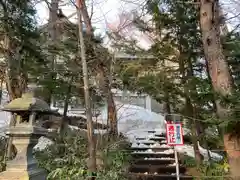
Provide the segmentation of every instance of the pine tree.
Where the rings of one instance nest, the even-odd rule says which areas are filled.
[[[27,87],[28,75],[26,70],[30,63],[37,59],[40,59],[39,55],[40,53],[38,50],[38,43],[35,42],[39,35],[36,24],[35,17],[35,11],[33,5],[30,1],[26,0],[20,1],[13,1],[9,0],[5,2],[1,1],[1,7],[3,14],[0,19],[1,25],[1,33],[4,38],[5,47],[2,51],[8,67],[7,77],[7,85],[10,97],[10,99],[14,99],[20,97]]]
[[[49,80],[53,82],[56,79],[55,66],[57,58],[56,57],[56,53],[53,52],[57,50],[55,49],[58,36],[58,24],[57,20],[59,19],[59,13],[58,15],[59,9],[59,0],[51,0],[51,2],[49,6],[49,11],[48,30],[48,42],[49,46],[48,50],[50,50],[48,54],[49,54],[50,67]],[[45,93],[45,97],[46,102],[50,105],[52,101],[52,96],[54,87],[49,87]]]
[[[239,50],[240,44],[240,38],[239,33],[229,33],[226,38],[225,37],[223,43],[224,53],[227,59],[229,66],[230,66],[231,74],[233,77],[234,83],[237,89],[239,87],[240,83],[240,71],[239,67],[240,59],[240,54]]]
[[[29,0],[8,0],[4,1],[0,1],[0,7],[2,14],[0,17],[0,32],[4,45],[1,50],[6,64],[7,70],[5,77],[7,89],[11,100],[21,97],[22,93],[27,89],[28,81],[28,70],[30,66],[33,62],[41,61],[41,54],[40,49],[38,45],[37,40],[40,36],[36,25],[35,16],[35,10],[31,1]],[[8,143],[7,157],[11,159],[12,151],[12,141],[10,137]],[[10,126],[14,124],[13,119],[11,119]]]

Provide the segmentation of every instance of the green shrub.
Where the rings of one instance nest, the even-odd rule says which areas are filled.
[[[193,157],[187,156],[185,155],[183,158],[183,164],[187,167],[196,167],[196,161]]]
[[[7,141],[6,137],[2,136],[0,136],[0,171],[1,173],[4,169],[5,170],[6,163],[5,162],[5,157],[6,145]]]
[[[190,168],[196,168],[197,170],[200,174],[202,180],[219,180],[223,179],[226,180],[227,178],[223,176],[228,176],[229,166],[226,159],[220,162],[209,161],[207,162],[205,161],[201,163],[199,167],[196,167],[196,160],[192,157],[187,156],[185,155],[182,159],[182,161],[185,167]],[[195,178],[198,179],[200,178]]]
[[[230,174],[228,174],[229,168],[229,166],[226,160],[224,160],[220,162],[206,162],[202,163],[202,165],[198,168],[202,175],[202,176],[206,176],[209,178],[203,178],[201,179],[210,180],[218,180],[222,179],[227,180],[227,178],[223,176],[226,176]]]
[[[88,175],[87,168],[87,160],[88,156],[87,149],[87,141],[81,134],[76,131],[70,131],[67,135],[62,138],[58,137],[54,139],[55,143],[49,146],[43,151],[37,151],[35,154],[40,166],[46,169],[49,173],[48,178],[50,180],[85,180]],[[124,166],[128,164],[129,158],[128,154],[125,150],[126,144],[124,139],[116,139],[108,141],[103,136],[97,143],[98,148],[97,152],[97,160],[98,170],[96,180],[124,180]]]

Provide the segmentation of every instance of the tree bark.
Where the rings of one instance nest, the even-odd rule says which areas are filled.
[[[55,49],[57,37],[57,26],[58,14],[59,4],[59,0],[51,0],[49,12],[48,28],[49,42],[49,52],[50,68],[49,77],[51,81],[54,81],[55,77],[55,66],[56,56],[54,53],[56,52],[50,52],[54,49]],[[47,87],[46,93],[44,98],[46,102],[50,105],[51,105],[52,100],[53,86],[52,88],[50,84],[50,87]],[[52,49],[50,51],[50,48],[54,48]]]
[[[67,114],[69,105],[69,100],[71,97],[71,93],[72,87],[73,77],[71,77],[71,79],[69,83],[65,98],[64,104],[64,108],[62,121],[60,129],[60,133],[63,137],[64,136],[64,132],[66,132],[68,128],[69,122],[67,118]]]
[[[164,96],[163,108],[163,112],[165,116],[165,120],[168,121],[172,121],[171,110],[171,108],[169,100],[169,94],[168,89],[165,89]]]
[[[82,20],[80,7],[79,9],[79,5],[77,11],[78,11],[79,37],[79,42],[80,48],[79,50],[81,58],[82,64],[83,75],[84,85],[84,91],[86,112],[87,120],[88,145],[89,151],[89,159],[88,168],[91,174],[89,178],[90,179],[95,179],[95,177],[93,175],[93,173],[95,173],[97,168],[96,165],[96,147],[94,135],[94,128],[92,118],[92,112],[90,96],[89,89],[89,84],[88,71],[86,57],[86,53],[83,35]]]
[[[117,114],[115,105],[112,92],[111,93],[111,89],[109,86],[109,91],[107,99],[108,99],[108,104],[107,102],[108,108],[108,117],[107,121],[108,119],[109,129],[109,134],[114,137],[115,136],[119,135],[118,134]]]
[[[81,0],[81,1],[78,0],[77,2],[77,6],[78,6],[81,12],[81,14],[83,18],[84,22],[86,26],[87,31],[86,31],[88,36],[92,38],[93,37],[94,37],[92,24],[91,21],[90,17],[88,13],[86,5],[85,0]]]
[[[107,70],[104,65],[99,65],[97,69],[97,74],[96,78],[99,90],[100,90],[100,93],[104,98],[107,104],[107,123],[109,127],[109,134],[113,136],[117,136],[118,135],[117,116],[116,108],[113,96],[113,94],[111,91],[111,81],[110,76],[111,73],[108,72],[108,68]]]
[[[16,47],[14,44],[14,40],[11,39],[11,37],[5,37],[5,43],[7,51],[5,55],[5,56],[7,60],[6,81],[7,90],[9,95],[9,100],[11,101],[17,98],[20,98],[27,88],[27,77],[26,72],[23,72],[23,68],[24,64],[21,60],[19,50],[22,47]],[[8,142],[7,154],[6,158],[11,159],[13,152],[14,146],[13,148],[12,141],[12,137],[9,137]],[[15,123],[13,115],[11,117],[9,127],[13,126]]]
[[[190,76],[188,73],[188,77],[185,77],[185,72],[183,63],[180,63],[181,75],[182,73],[183,78],[183,82],[182,82],[184,86],[185,102],[185,109],[184,114],[186,117],[190,117],[193,119],[187,119],[190,120],[191,127],[190,125],[190,127],[192,136],[192,140],[194,151],[195,156],[197,164],[200,165],[201,161],[202,161],[202,157],[200,153],[198,145],[197,130],[196,118],[197,116],[194,105],[192,103],[190,98],[188,94],[190,94],[190,90],[188,86],[190,85],[186,84],[186,78],[190,78]],[[181,59],[180,61],[182,61]]]
[[[179,67],[180,73],[182,77],[181,82],[184,88],[184,92],[185,104],[184,115],[188,117],[190,117],[193,119],[189,119],[191,124],[192,143],[193,143],[194,152],[197,164],[199,166],[202,160],[202,157],[200,153],[198,145],[197,128],[196,119],[197,115],[196,112],[195,107],[192,102],[190,98],[190,96],[192,93],[192,91],[196,91],[196,87],[191,87],[188,83],[187,81],[192,79],[194,74],[193,75],[192,63],[189,55],[190,54],[185,52],[182,46],[183,41],[181,35],[178,31],[178,40],[179,45],[178,49],[180,53],[179,58]],[[187,59],[187,62],[185,62],[185,59]],[[187,67],[185,67],[185,64],[187,64]],[[186,72],[187,70],[187,74],[186,76]]]
[[[224,97],[231,95],[233,85],[232,80],[227,62],[225,57],[223,53],[223,49],[220,40],[220,33],[219,10],[219,0],[201,0],[200,9],[200,22],[202,34],[202,40],[204,47],[204,51],[205,57],[207,61],[211,78],[212,85],[215,92]],[[234,179],[240,179],[240,172],[238,167],[240,166],[240,150],[239,152],[240,147],[239,138],[235,137],[230,138],[231,134],[224,132],[224,142],[225,148],[227,152],[231,175],[235,177]],[[228,106],[223,106],[218,99],[216,102],[217,114],[220,119],[225,120],[229,117],[230,109]]]
[[[110,127],[110,133],[113,135],[117,135],[118,133],[117,118],[116,113],[117,113],[114,101],[112,91],[111,93],[110,73],[108,73],[109,67],[111,67],[107,64],[103,62],[98,62],[96,68],[98,72],[97,73],[97,78],[101,79],[100,80],[99,84],[98,82],[99,89],[104,93],[102,93],[105,98],[107,103],[108,115],[108,123]],[[78,2],[77,5],[79,8],[85,24],[86,24],[87,30],[86,32],[88,36],[90,43],[94,36],[93,31],[93,29],[90,17],[88,13],[86,5],[85,0],[80,0],[82,1],[76,1]],[[94,48],[92,48],[93,50],[93,54],[94,52]]]

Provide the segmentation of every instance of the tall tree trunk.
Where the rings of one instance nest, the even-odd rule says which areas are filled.
[[[3,84],[4,80],[1,80],[0,85],[0,104],[2,104],[2,100],[3,92]]]
[[[107,98],[108,99],[107,103],[108,107],[108,119],[107,119],[109,126],[109,134],[113,136],[117,136],[118,135],[117,114],[115,104],[113,97],[113,95],[111,91],[111,86],[110,86],[108,91],[109,91]]]
[[[108,69],[105,68],[105,65],[102,65],[102,64],[98,66],[97,71],[97,76],[96,76],[98,87],[100,91],[100,93],[104,98],[107,104],[107,123],[109,127],[109,131],[107,132],[113,136],[114,136],[118,135],[117,116],[117,114],[115,104],[113,97],[113,94],[111,90],[111,73],[108,72]]]
[[[195,107],[193,105],[189,97],[186,97],[186,113],[185,111],[186,116],[191,117],[193,118],[190,123],[191,123],[191,131],[193,147],[195,155],[195,160],[196,158],[197,165],[201,165],[199,164],[201,163],[203,159],[199,149],[198,142],[199,142],[197,132],[197,128],[196,117],[197,119]]]
[[[165,115],[165,120],[168,121],[172,121],[171,110],[169,99],[169,95],[168,90],[167,88],[164,93],[164,99],[163,108],[163,112]]]
[[[86,5],[85,0],[80,0],[82,1],[77,1],[77,5],[79,8],[81,12],[81,14],[83,18],[84,22],[86,26],[87,32],[87,36],[88,34],[90,38],[93,38],[94,37],[92,24],[91,21],[89,14],[87,10],[87,6]]]
[[[190,102],[189,100],[190,105],[189,108],[191,109],[193,117],[192,130],[193,132],[191,133],[195,133],[196,141],[198,142],[194,142],[195,147],[194,148],[195,152],[196,150],[195,154],[199,163],[203,160],[202,155],[201,155],[199,150],[199,146],[198,146],[200,141],[199,137],[203,135],[204,135],[203,125],[201,122],[197,121],[198,117],[196,105],[195,104],[191,102],[190,97],[189,98]],[[187,72],[189,80],[191,81],[194,77],[194,73],[192,60],[193,59],[189,58],[187,63],[188,65],[188,72]],[[197,95],[197,88],[195,84],[194,83],[190,83],[188,89],[189,94],[192,98],[193,97],[196,95]],[[207,147],[207,142],[204,138],[204,143]]]
[[[10,39],[9,44],[9,51],[7,57],[8,66],[6,74],[7,76],[6,81],[8,93],[9,93],[10,101],[17,98],[20,98],[25,91],[27,90],[27,76],[23,71],[23,66],[24,66],[20,59],[22,59],[20,57],[19,48],[12,46],[12,43]],[[14,53],[14,58],[13,56]]]
[[[93,175],[93,173],[95,173],[97,168],[96,165],[96,143],[94,139],[94,128],[92,118],[92,112],[90,96],[89,89],[89,85],[88,70],[87,66],[86,53],[83,35],[82,21],[80,5],[80,0],[78,0],[78,6],[77,10],[78,14],[79,36],[79,43],[80,47],[79,51],[81,56],[82,66],[83,73],[84,87],[85,105],[86,109],[87,123],[87,130],[89,154],[89,157],[88,168],[91,174],[89,177],[90,179],[94,180],[95,178]]]
[[[218,117],[217,108],[216,101],[217,103],[216,99],[217,99],[216,95],[214,95],[212,100],[211,101],[213,105],[213,111],[216,115],[217,119]],[[217,126],[217,130],[219,134],[219,135],[223,142],[223,134],[224,136],[223,128],[218,125]],[[206,62],[206,69],[207,73],[206,71],[209,80],[212,82],[212,80],[209,69],[207,60]],[[211,89],[212,89],[214,90],[212,86]]]
[[[111,92],[112,87],[112,83],[113,67],[114,58],[112,59],[111,60],[110,65],[108,67],[109,73],[107,73],[104,78],[108,80],[106,86],[107,84],[108,90],[108,96],[107,94],[108,100],[108,117],[107,121],[109,122],[110,128],[110,134],[113,136],[117,136],[118,134],[118,126],[117,111],[114,100],[114,97],[112,91]]]
[[[185,76],[185,73],[184,64],[182,61],[184,60],[180,60],[180,67],[181,74],[183,78],[182,81],[183,86],[184,85],[185,103],[185,108],[184,115],[192,118],[190,121],[191,126],[190,129],[191,129],[192,141],[195,155],[196,161],[198,165],[201,163],[202,159],[202,157],[200,153],[198,145],[197,130],[196,120],[195,120],[197,116],[196,113],[195,108],[192,103],[190,97],[189,98],[190,91],[188,86],[190,85],[186,84],[186,79],[189,78],[191,78],[189,74],[188,73],[188,77]]]
[[[213,99],[211,101],[213,105],[213,111],[215,114],[218,119],[217,107],[216,102],[217,102],[216,100],[217,98],[215,94],[214,93]],[[224,141],[223,136],[224,135],[223,128],[218,125],[217,126],[217,130],[221,139],[223,140],[221,141]],[[212,82],[212,80],[209,69],[207,60],[206,62],[206,69],[207,73],[206,71],[209,80]],[[213,89],[213,87],[210,88]]]
[[[55,62],[56,60],[55,49],[57,37],[57,24],[58,16],[59,4],[59,0],[51,0],[49,12],[48,29],[48,33],[49,37],[48,42],[49,40],[49,54],[50,66],[50,70],[49,77],[50,81],[54,81],[55,79]],[[46,102],[50,105],[51,105],[52,99],[53,87],[50,85],[51,86],[46,89],[46,93],[44,98]]]
[[[6,35],[4,37],[4,49],[5,47],[4,55],[7,62],[6,79],[6,84],[9,96],[9,100],[11,101],[22,96],[22,94],[27,88],[27,72],[23,72],[24,64],[24,63],[21,57],[20,49],[21,50],[22,49],[21,45],[17,44],[16,45],[15,37],[14,37]],[[9,13],[4,3],[2,2],[1,1],[2,9],[1,13],[2,13],[4,18],[3,19],[4,23],[2,25],[6,31],[10,31],[8,25]],[[15,154],[13,145],[12,144],[12,137],[9,137],[7,145],[7,153],[6,157],[9,159],[11,158],[13,153]],[[14,119],[15,119],[13,114],[12,117],[10,121],[10,126],[13,126],[15,123]]]
[[[204,48],[205,57],[207,61],[211,78],[212,84],[214,91],[222,96],[227,96],[231,94],[233,85],[232,80],[227,62],[225,57],[223,53],[223,49],[220,40],[220,35],[219,12],[219,1],[217,0],[205,1],[207,0],[201,0],[200,9],[200,22],[202,34],[202,40]],[[230,167],[231,175],[235,177],[234,179],[240,179],[240,173],[239,169],[240,163],[240,150],[239,152],[240,146],[239,140],[236,136],[231,138],[231,134],[224,132],[224,143],[226,151],[227,151],[228,159]],[[228,118],[230,112],[230,108],[222,105],[219,100],[216,100],[217,113],[219,118],[224,120]]]
[[[11,57],[9,55],[8,64],[9,66],[6,80],[7,79],[6,83],[9,96],[10,100],[11,101],[17,98],[20,98],[27,88],[27,81],[22,74],[24,73],[19,74],[19,70],[15,70],[19,68],[17,67],[15,67],[17,63],[11,62],[13,61]],[[7,156],[5,156],[9,159],[11,159],[13,152],[14,154],[13,150],[14,148],[12,144],[12,137],[9,137],[8,142]],[[10,120],[10,124],[9,125],[10,127],[14,125],[15,123],[14,118],[13,116]]]
[[[192,103],[191,98],[190,100],[191,91],[195,91],[195,87],[191,87],[188,83],[187,81],[192,79],[193,77],[193,73],[191,60],[188,53],[186,53],[182,47],[182,41],[181,34],[179,34],[178,37],[179,42],[179,47],[178,49],[180,53],[179,60],[179,67],[180,73],[182,77],[181,82],[183,84],[184,88],[185,107],[184,111],[185,110],[184,114],[188,117],[192,117],[191,122],[190,120],[191,128],[190,126],[191,130],[192,140],[195,156],[198,165],[201,163],[202,159],[202,157],[200,153],[198,145],[197,130],[196,119],[197,115],[196,112],[195,107]],[[187,67],[185,67],[185,64],[187,64]],[[187,72],[187,76],[186,74],[186,70],[188,70]],[[187,62],[184,61],[187,59]]]
[[[108,72],[109,72],[109,67],[111,67],[107,64],[102,62],[99,62],[97,68],[97,76],[101,78],[102,83],[99,84],[100,89],[103,90],[103,88],[101,87],[105,86],[103,93],[105,97],[107,100],[108,118],[108,122],[110,126],[110,131],[112,135],[117,135],[118,133],[117,122],[117,118],[116,113],[117,113],[115,104],[113,99],[113,95],[111,91],[111,84],[109,78],[111,77]],[[78,4],[77,4],[80,9],[85,25],[86,23],[87,30],[87,34],[90,41],[91,41],[94,36],[93,31],[93,29],[90,17],[88,13],[86,5],[85,0],[78,1]],[[94,48],[92,48],[93,50],[93,54],[94,52]]]
[[[69,104],[69,100],[71,97],[71,93],[72,87],[73,77],[71,77],[71,79],[69,83],[65,98],[64,104],[64,108],[62,121],[60,129],[60,133],[63,137],[64,136],[64,132],[66,132],[68,128],[69,122],[67,118],[68,118],[67,115]]]
[[[20,98],[27,88],[27,77],[26,72],[23,72],[23,68],[24,64],[21,60],[20,54],[19,51],[21,47],[16,47],[14,44],[14,40],[11,39],[11,37],[5,37],[5,43],[7,51],[5,55],[5,56],[7,60],[6,81],[7,91],[8,89],[9,100],[11,101],[17,98]],[[6,158],[11,159],[13,152],[14,146],[13,148],[12,141],[12,137],[9,137],[8,142],[7,154]],[[11,117],[9,126],[12,127],[15,123],[13,115]]]

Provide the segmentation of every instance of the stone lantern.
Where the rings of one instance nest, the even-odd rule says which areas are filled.
[[[10,127],[7,133],[12,139],[12,144],[16,147],[17,153],[14,159],[7,162],[6,171],[0,173],[0,180],[45,180],[47,175],[45,171],[37,166],[37,163],[33,156],[33,148],[38,142],[39,137],[47,135],[47,130],[38,125],[41,120],[41,116],[46,114],[50,114],[51,112],[50,108],[47,103],[40,99],[36,98],[30,93],[26,93],[20,98],[16,99],[12,101],[3,108],[4,111],[12,112],[12,118],[14,118],[14,125]]]

